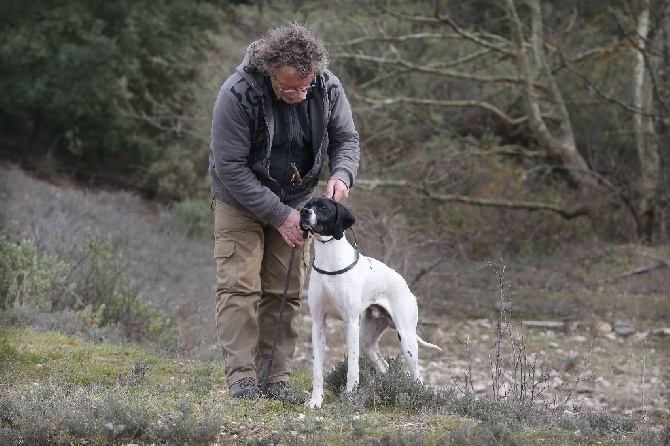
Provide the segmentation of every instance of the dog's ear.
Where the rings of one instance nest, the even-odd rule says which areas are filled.
[[[337,219],[334,226],[332,235],[338,240],[344,236],[344,231],[349,228],[355,223],[355,219],[352,213],[344,206],[337,202],[335,203],[337,210]]]

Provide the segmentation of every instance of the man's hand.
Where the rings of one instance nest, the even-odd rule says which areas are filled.
[[[297,246],[301,246],[303,242],[303,232],[300,226],[300,218],[299,213],[296,209],[292,209],[284,222],[280,225],[278,229],[287,244],[293,248]]]
[[[325,193],[322,195],[325,197],[334,199],[337,202],[341,202],[348,197],[348,188],[345,183],[338,179],[332,179],[328,180]]]

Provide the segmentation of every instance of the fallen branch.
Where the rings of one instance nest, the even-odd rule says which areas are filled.
[[[644,267],[637,268],[633,270],[618,274],[608,278],[603,282],[611,282],[622,279],[631,277],[637,275],[644,274],[659,269],[670,266],[670,262],[665,260],[660,260],[654,264]]]

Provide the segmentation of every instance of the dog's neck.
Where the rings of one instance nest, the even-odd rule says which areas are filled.
[[[326,236],[314,234],[315,243],[313,243],[314,247],[314,265],[322,269],[330,271],[336,271],[346,267],[352,263],[357,256],[357,248],[354,248],[344,236],[339,240],[331,236]]]
[[[329,236],[314,234],[314,238],[317,243],[315,243],[315,247],[320,245],[326,247],[338,245],[337,246],[347,245],[353,249],[352,245],[349,242],[345,237],[340,238],[342,239],[337,239],[333,236]]]

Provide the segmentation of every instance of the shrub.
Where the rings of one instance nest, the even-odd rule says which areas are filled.
[[[59,261],[48,255],[41,255],[33,243],[27,240],[23,240],[17,243],[10,242],[5,235],[0,233],[0,309],[8,309],[15,305],[25,305],[43,308],[50,308],[52,300],[55,296],[66,291],[69,267],[66,263]]]
[[[456,396],[452,390],[437,390],[410,378],[409,374],[403,370],[401,358],[387,358],[389,365],[387,373],[381,374],[377,372],[369,359],[361,356],[360,363],[360,380],[357,390],[352,394],[345,394],[347,369],[347,362],[346,358],[338,363],[325,377],[326,388],[349,403],[356,405],[354,399],[363,407],[396,407],[409,412],[415,412],[431,409],[448,404]]]
[[[127,390],[129,386],[135,386],[137,392],[148,394],[148,390],[144,384],[126,383],[111,389],[96,386],[88,389],[74,388],[66,383],[52,383],[36,386],[27,393],[10,390],[0,392],[0,445],[19,444],[44,445],[77,443],[76,439],[97,439],[96,444],[125,444],[130,440],[141,440],[146,443],[189,444],[200,444],[210,439],[221,424],[221,417],[209,404],[194,408],[194,401],[187,396],[176,402],[176,407],[170,415],[156,420],[146,399],[135,396]]]
[[[142,0],[97,3],[80,0],[44,3],[33,0],[0,2],[3,26],[0,30],[0,128],[4,143],[15,149],[14,154],[43,174],[53,174],[66,170],[71,177],[93,183],[124,186],[142,190],[145,194],[181,197],[185,190],[197,188],[195,164],[174,162],[193,153],[192,121],[189,117],[190,111],[197,105],[192,90],[206,52],[213,44],[209,31],[219,29],[222,23],[217,2],[205,0],[194,2],[171,0],[158,2]],[[164,184],[157,184],[168,166],[180,170]],[[167,164],[164,155],[166,147],[171,152]],[[179,190],[175,186],[177,181],[186,181]]]
[[[212,236],[212,212],[210,207],[210,203],[203,200],[187,199],[180,202],[175,202],[171,207],[170,212],[166,212],[162,214],[161,219],[162,230],[168,232],[176,231],[187,236],[187,237],[205,239]]]
[[[27,239],[12,244],[4,234],[0,234],[0,300],[0,308],[6,310],[13,307],[26,307],[41,310],[57,309],[64,310],[71,309],[76,311],[86,323],[94,327],[120,324],[129,339],[138,342],[146,340],[157,342],[170,348],[175,347],[179,337],[178,329],[166,312],[155,309],[143,300],[136,288],[125,282],[122,272],[126,259],[113,249],[109,240],[94,236],[89,230],[85,245],[79,249],[76,262],[68,263],[40,253],[35,245]]]

